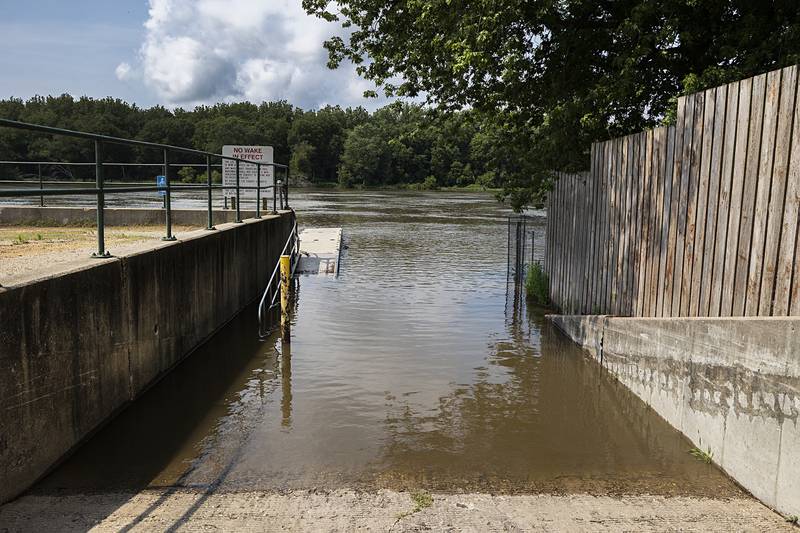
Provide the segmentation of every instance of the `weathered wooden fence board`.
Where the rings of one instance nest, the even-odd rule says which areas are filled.
[[[723,136],[720,143],[721,163],[719,186],[719,195],[716,221],[712,222],[716,228],[716,234],[711,273],[711,282],[708,311],[707,316],[720,316],[723,296],[722,290],[723,286],[728,242],[728,229],[731,216],[738,217],[738,210],[732,211],[731,199],[737,128],[737,123],[739,96],[739,82],[728,84],[726,91],[726,105]]]
[[[766,89],[766,95],[757,181],[754,212],[752,220],[752,233],[745,308],[745,315],[750,316],[758,315],[763,263],[766,240],[767,220],[770,197],[772,172],[774,159],[776,134],[778,117],[781,82],[781,71],[774,71],[767,74]]]
[[[701,181],[701,168],[703,140],[703,132],[705,124],[706,93],[697,93],[695,97],[695,106],[691,147],[690,171],[688,178],[688,183],[684,245],[684,260],[679,304],[680,316],[690,316],[692,277],[692,271],[694,263],[697,215]]]
[[[793,113],[796,97],[797,67],[790,67],[782,71],[776,135],[773,160],[770,196],[768,207],[759,302],[757,315],[770,315],[772,310],[777,265],[783,221],[787,184],[788,161],[790,148]]]
[[[751,98],[750,117],[742,202],[740,217],[740,227],[738,244],[737,261],[735,272],[734,293],[732,316],[744,316],[747,296],[748,271],[750,256],[757,183],[763,119],[764,103],[766,92],[766,75],[761,75],[754,78]]]
[[[686,111],[683,127],[684,136],[680,188],[677,219],[677,238],[675,248],[675,265],[673,275],[674,279],[673,284],[672,316],[686,316],[682,311],[681,302],[683,293],[687,291],[686,286],[689,281],[684,278],[685,262],[685,252],[688,216],[694,212],[690,208],[690,178],[692,171],[694,132],[694,123],[696,119],[698,103],[700,104],[699,116],[702,116],[702,100],[698,102],[702,95],[695,94],[687,96]]]
[[[640,213],[637,219],[638,223],[638,236],[637,267],[634,271],[635,279],[635,297],[636,305],[635,314],[641,317],[648,305],[648,293],[646,284],[648,271],[648,259],[650,255],[649,247],[651,243],[650,234],[650,226],[652,198],[652,183],[654,179],[653,173],[654,131],[647,131],[645,139],[645,151],[644,182],[641,190]]]
[[[783,215],[779,251],[776,268],[775,298],[772,315],[800,315],[800,268],[798,259],[800,255],[800,249],[798,243],[798,214],[800,210],[800,108],[797,104],[797,95],[792,113],[793,121],[792,141],[790,150],[784,211]]]
[[[695,316],[800,315],[800,119],[798,104],[798,67],[794,66],[679,98],[675,125],[599,143],[592,146],[588,173],[558,174],[547,204],[548,218],[545,269],[551,279],[550,294],[554,302],[567,312],[643,316]]]
[[[720,316],[732,316],[734,312],[737,278],[737,269],[739,262],[739,250],[741,235],[741,224],[744,211],[744,187],[749,143],[751,107],[753,90],[753,79],[747,79],[740,82],[739,91],[739,103],[737,113],[737,128],[733,171],[731,187],[731,209],[728,225],[725,264],[723,276],[722,298]]]
[[[671,170],[669,203],[664,205],[668,223],[668,234],[666,258],[663,270],[664,282],[663,289],[658,296],[663,299],[662,311],[660,316],[672,316],[672,306],[674,287],[674,278],[675,252],[677,244],[677,219],[679,210],[680,182],[682,171],[682,159],[683,141],[686,99],[681,97],[678,103],[677,118],[673,133],[673,162]]]
[[[664,295],[667,291],[665,287],[667,248],[669,238],[671,217],[670,212],[673,169],[673,161],[675,142],[675,126],[671,126],[663,133],[666,143],[662,172],[661,187],[659,191],[658,207],[660,212],[657,229],[660,233],[655,234],[659,244],[658,270],[654,272],[656,280],[652,282],[655,293],[655,307],[649,316],[663,316]]]
[[[695,311],[695,316],[709,316],[710,310],[710,303],[713,286],[713,270],[715,259],[717,233],[717,219],[720,200],[722,158],[725,127],[727,95],[727,86],[723,86],[716,89],[715,95],[713,128],[711,136],[711,148],[706,215],[702,225],[704,240],[702,268],[697,288],[699,299],[699,305]]]

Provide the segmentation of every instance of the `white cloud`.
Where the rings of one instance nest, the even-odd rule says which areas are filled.
[[[284,99],[304,108],[313,108],[328,104],[377,106],[387,102],[382,99],[363,99],[363,90],[372,88],[371,84],[359,79],[351,65],[344,65],[335,71],[326,68],[327,54],[322,45],[325,39],[343,31],[339,26],[308,16],[302,8],[300,0],[149,0],[149,17],[145,25],[145,36],[139,52],[139,65],[133,67],[124,61],[116,69],[117,78],[124,81],[140,71],[142,81],[166,105],[189,105],[222,101],[248,100],[255,102]]]
[[[132,68],[130,64],[126,62],[122,62],[116,67],[115,72],[116,77],[121,81],[126,81],[131,79],[132,73]]]

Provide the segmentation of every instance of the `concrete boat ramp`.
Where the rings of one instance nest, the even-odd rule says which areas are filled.
[[[340,254],[342,241],[342,228],[308,228],[301,231],[299,236],[300,242],[300,257],[296,272],[298,274],[327,276],[328,275],[338,275]]]

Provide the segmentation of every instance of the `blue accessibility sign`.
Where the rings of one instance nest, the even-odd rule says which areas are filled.
[[[166,189],[167,184],[166,183],[166,177],[162,175],[158,175],[160,176],[156,176],[157,186],[158,187],[164,189]],[[166,190],[159,190],[158,192],[159,196],[165,196],[166,194]]]

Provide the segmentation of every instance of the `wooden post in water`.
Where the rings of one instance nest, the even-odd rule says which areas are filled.
[[[282,341],[286,344],[290,344],[290,328],[289,305],[289,295],[291,280],[291,255],[282,255],[280,259],[281,301],[281,335]]]

